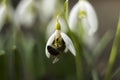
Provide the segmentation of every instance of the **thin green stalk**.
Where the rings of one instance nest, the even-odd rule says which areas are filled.
[[[75,61],[76,63],[76,72],[77,80],[85,80],[84,74],[83,63],[83,56],[84,50],[83,52],[82,44],[81,40],[77,40],[79,39],[74,35],[74,32],[73,34],[70,30],[69,32],[69,36],[70,35],[75,47],[76,51]]]
[[[107,31],[101,39],[97,45],[93,52],[93,57],[96,61],[97,60],[101,53],[109,43],[113,38],[113,33],[111,31]]]
[[[79,46],[77,39],[73,33],[72,33],[70,29],[69,30],[69,34],[71,37],[74,43],[74,44],[76,51],[75,62],[76,60],[76,70],[77,76],[77,80],[84,80],[83,66],[82,63],[83,65],[82,61],[83,57],[82,59],[83,50],[81,46],[83,45],[81,45]],[[69,26],[69,25],[68,24],[68,26]],[[81,48],[80,49],[80,47],[81,47]]]
[[[64,13],[65,11],[64,16],[67,21],[68,17],[68,12],[69,12],[68,8],[69,4],[68,5],[68,0],[66,0],[64,4]]]
[[[83,68],[83,62],[82,64],[83,60],[82,61],[83,58],[82,57],[83,51],[81,47],[80,49],[77,42],[75,42],[76,53],[75,62],[76,60],[76,70],[77,76],[77,80],[84,80],[84,76],[83,71],[84,73]],[[75,37],[74,40],[75,41]]]
[[[120,16],[119,19],[117,30],[114,41],[112,48],[112,49],[109,60],[106,73],[104,80],[110,80],[111,78],[111,76],[114,65],[118,51],[119,44],[120,40]]]
[[[76,70],[77,80],[84,80],[84,76],[83,71],[84,73],[83,68],[83,64],[82,66],[83,62],[82,64],[83,60],[82,62],[83,57],[82,59],[83,50],[81,46],[83,45],[80,45],[79,47],[78,42],[81,40],[78,41],[77,37],[73,34],[69,27],[68,20],[68,0],[66,0],[66,2],[64,4],[64,15],[65,21],[67,25],[67,27],[69,34],[71,37],[74,43],[76,51],[76,55],[75,59],[76,63]]]
[[[71,32],[70,27],[69,29],[68,18],[68,8],[69,4],[68,6],[68,0],[66,0],[64,4],[64,18],[67,25],[67,28],[69,32]]]

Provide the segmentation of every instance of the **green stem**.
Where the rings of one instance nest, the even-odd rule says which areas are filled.
[[[106,74],[104,80],[110,80],[111,79],[111,75],[114,65],[115,61],[117,56],[118,50],[120,39],[120,16],[119,19],[117,30],[114,41],[112,48],[112,49],[109,60],[107,69]]]
[[[71,37],[74,43],[76,51],[75,62],[76,60],[76,68],[77,80],[84,80],[83,67],[82,63],[83,64],[82,62],[84,61],[82,61],[83,57],[82,56],[83,52],[82,45],[79,46],[78,43],[80,40],[77,39],[77,38],[72,32],[69,27],[68,20],[68,0],[66,0],[66,2],[64,4],[64,15],[65,21],[67,25],[67,27],[69,34]]]
[[[76,62],[76,70],[77,76],[77,80],[84,80],[83,67],[82,65],[84,64],[81,62],[83,62],[82,58],[83,60],[82,56],[83,52],[82,47],[80,49],[77,42],[75,42],[76,54],[75,60]],[[74,39],[74,41],[75,41],[75,40]]]
[[[71,31],[69,27],[68,20],[68,0],[66,0],[64,4],[64,17],[67,27],[68,31],[71,32]]]
[[[70,29],[69,26],[67,19],[65,19],[67,26],[69,34],[71,37],[74,43],[76,51],[76,55],[75,59],[76,63],[76,70],[77,76],[77,80],[84,80],[83,68],[82,63],[83,65],[82,60],[83,58],[82,57],[83,51],[81,46],[79,46],[77,42],[78,42],[77,39]],[[81,47],[81,48],[80,49],[80,47]]]
[[[68,17],[68,11],[69,13],[68,9],[69,3],[68,5],[68,0],[66,0],[64,4],[64,13],[65,11],[64,16],[67,21]]]

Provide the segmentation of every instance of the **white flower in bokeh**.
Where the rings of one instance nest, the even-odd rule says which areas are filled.
[[[12,19],[12,12],[13,14],[12,9],[8,4],[7,6],[6,1],[5,3],[4,1],[0,3],[0,32],[2,28],[6,22],[7,21],[11,19]]]
[[[4,25],[6,14],[7,16],[7,8],[5,4],[1,4],[3,5],[0,5],[0,30],[1,30],[3,25]]]
[[[57,0],[42,0],[41,3],[41,12],[39,12],[43,15],[41,16],[43,20],[46,20],[46,18],[49,18],[54,14],[56,6]]]
[[[36,15],[34,14],[35,12],[34,13],[35,5],[35,1],[33,0],[21,0],[21,1],[17,7],[16,10],[15,16],[15,20],[19,22],[17,23],[27,26],[25,27],[30,27],[34,22]]]
[[[65,33],[61,32],[61,26],[59,22],[58,23],[58,19],[56,25],[56,30],[55,31],[50,37],[47,42],[46,47],[46,55],[49,59],[50,57],[50,56],[54,58],[53,63],[57,62],[59,59],[59,55],[60,57],[61,53],[66,52],[69,50],[75,57],[76,53],[76,52],[73,44],[71,40]]]
[[[55,13],[60,13],[62,11],[63,7],[62,5],[61,7],[62,3],[63,5],[62,0],[37,0],[38,2],[36,4],[37,8],[39,11],[39,17],[41,22],[44,23],[49,22],[50,19],[55,15],[57,14]]]
[[[69,19],[69,23],[70,29],[74,31],[78,31],[79,32],[81,28],[78,28],[81,26],[79,25],[83,26],[83,30],[85,33],[86,34],[90,36],[94,34],[97,30],[98,26],[98,21],[96,13],[92,5],[86,0],[79,0],[77,4],[73,7],[70,13]]]
[[[46,36],[47,40],[48,38],[55,30],[55,28],[54,28],[56,24],[56,18],[53,18],[48,25],[46,29]],[[66,24],[64,19],[60,17],[59,16],[59,20],[58,20],[61,26],[61,31],[65,33],[67,32],[67,24]]]

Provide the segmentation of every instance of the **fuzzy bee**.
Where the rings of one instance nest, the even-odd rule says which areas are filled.
[[[60,55],[65,52],[65,53],[69,50],[75,57],[76,53],[76,52],[73,44],[71,40],[65,33],[61,32],[61,27],[59,22],[58,21],[57,19],[56,25],[56,29],[54,33],[50,36],[47,42],[45,52],[46,50],[46,55],[49,59],[51,56],[54,60],[53,59],[53,63],[56,63],[59,59]]]
[[[48,51],[52,56],[56,56],[60,55],[60,53],[64,52],[66,45],[65,47],[65,43],[62,39],[62,45],[60,46],[55,46],[55,44],[54,46],[55,42],[54,40],[53,45],[50,45],[47,46]],[[58,38],[57,41],[58,43]]]

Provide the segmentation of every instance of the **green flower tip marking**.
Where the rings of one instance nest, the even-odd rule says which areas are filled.
[[[61,30],[61,27],[59,21],[58,22],[59,16],[57,16],[56,26],[56,30]]]
[[[84,18],[88,15],[87,14],[85,10],[81,10],[78,15],[80,19]]]

